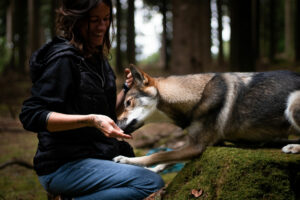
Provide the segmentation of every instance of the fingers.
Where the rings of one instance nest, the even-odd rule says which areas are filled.
[[[117,126],[113,121],[111,124],[113,128],[111,136],[112,135],[114,135],[114,137],[126,139],[132,139],[132,136],[124,133],[124,131]]]
[[[118,127],[112,119],[106,116],[101,115],[97,115],[95,121],[96,128],[98,128],[106,137],[110,137],[126,139],[132,139],[132,136],[124,133],[124,131]]]
[[[133,79],[132,74],[129,68],[125,68],[124,73],[125,71],[125,82],[127,83],[128,87],[131,87],[133,83]]]
[[[130,73],[131,73],[130,69],[129,68],[125,68],[124,71],[126,76]]]

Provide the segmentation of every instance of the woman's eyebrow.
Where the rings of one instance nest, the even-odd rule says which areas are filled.
[[[100,17],[96,14],[92,14],[92,15],[89,16],[91,17]],[[103,16],[105,17],[109,17],[110,15],[110,13],[109,13],[105,15]]]

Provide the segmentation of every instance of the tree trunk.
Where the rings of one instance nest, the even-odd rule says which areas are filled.
[[[117,11],[116,16],[116,24],[117,28],[116,41],[116,70],[118,74],[121,74],[123,70],[122,63],[121,46],[121,29],[122,11],[121,4],[120,0],[116,0],[116,7]]]
[[[163,25],[162,42],[162,51],[164,67],[165,71],[168,71],[169,69],[169,62],[170,56],[168,50],[169,47],[167,27],[167,0],[162,0],[161,12],[163,17],[162,25]]]
[[[26,10],[27,2],[24,0],[17,0],[18,7],[17,5],[15,15],[16,19],[14,25],[15,25],[14,29],[16,30],[15,33],[18,36],[16,41],[15,42],[15,43],[17,47],[18,54],[17,71],[24,72],[25,72],[26,67],[25,66],[27,65],[26,60],[27,62],[26,55],[26,36],[27,32],[26,27],[26,18],[27,14]]]
[[[223,14],[222,10],[223,0],[218,0],[216,1],[217,5],[218,19],[218,34],[219,46],[218,61],[218,65],[221,67],[223,67],[224,63],[224,57],[223,40],[222,35],[223,27],[222,20]]]
[[[29,60],[30,57],[33,52],[39,48],[40,44],[40,29],[39,10],[40,5],[38,0],[28,0],[28,45],[29,43],[27,50],[27,59]],[[29,68],[26,70],[29,71]]]
[[[14,1],[16,0],[11,0],[8,6],[6,13],[6,41],[8,45],[8,46],[12,46],[13,44],[13,25],[14,9],[14,3],[15,5]]]
[[[11,0],[8,7],[6,14],[6,40],[8,48],[12,51],[11,57],[7,67],[5,67],[5,70],[8,70],[9,68],[13,68],[15,64],[15,53],[14,48],[15,50],[14,37],[14,18],[15,4],[15,0]]]
[[[277,0],[272,0],[270,3],[270,22],[270,27],[269,31],[270,35],[269,55],[269,59],[271,63],[274,62],[274,58],[275,56],[277,43],[276,30],[276,26],[275,26],[277,22],[276,18],[276,14]]]
[[[135,8],[134,4],[134,0],[128,0],[128,16],[127,33],[127,52],[128,62],[131,64],[135,64],[136,62],[136,57],[135,59],[136,54],[135,49],[135,28],[134,21],[135,23],[134,16]]]
[[[296,0],[295,19],[295,37],[296,35],[295,40],[295,60],[296,62],[300,62],[300,0]]]
[[[292,0],[286,0],[285,3],[285,54],[288,61],[293,61],[294,59],[294,38],[293,21],[294,11],[293,9],[294,5]]]
[[[255,71],[254,60],[254,51],[252,41],[252,27],[251,4],[251,0],[245,0],[243,1],[237,0],[230,1],[231,25],[231,31],[230,54],[230,65],[232,71]]]
[[[187,0],[187,1],[176,0],[172,0],[173,22],[173,29],[172,52],[172,59],[171,72],[176,74],[191,73],[209,71],[211,66],[211,31],[210,20],[211,18],[210,1]]]
[[[51,35],[53,38],[56,34],[56,10],[58,6],[58,1],[56,0],[51,0],[51,12],[50,10],[51,14],[50,12],[51,22]]]
[[[258,61],[260,58],[260,41],[259,43],[260,37],[260,1],[258,0],[253,0],[252,3],[252,20],[253,18],[252,25],[252,41],[253,49],[254,53],[253,58],[255,62],[259,62]]]

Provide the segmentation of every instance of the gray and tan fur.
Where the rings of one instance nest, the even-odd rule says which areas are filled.
[[[252,73],[213,73],[153,78],[141,70],[131,66],[131,71],[134,78],[134,86],[126,96],[124,112],[119,116],[119,126],[123,129],[129,129],[133,130],[141,126],[146,118],[157,108],[174,120],[175,124],[188,131],[189,141],[187,145],[181,149],[169,152],[162,152],[147,156],[132,158],[120,156],[113,159],[117,162],[145,166],[164,163],[174,163],[180,161],[185,161],[198,156],[209,146],[223,141],[261,143],[269,142],[285,143],[290,134],[300,134],[300,75],[289,71],[279,71]],[[300,144],[291,144],[281,148],[284,153],[300,153]],[[166,165],[160,165],[154,169],[154,171],[161,171]]]

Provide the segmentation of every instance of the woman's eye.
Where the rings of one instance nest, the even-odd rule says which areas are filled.
[[[92,17],[88,20],[92,23],[94,23],[98,22],[98,18],[96,17]]]
[[[93,23],[97,23],[101,21],[101,20],[105,22],[109,21],[110,19],[111,18],[107,17],[101,19],[98,17],[90,17],[89,20],[89,22]]]

